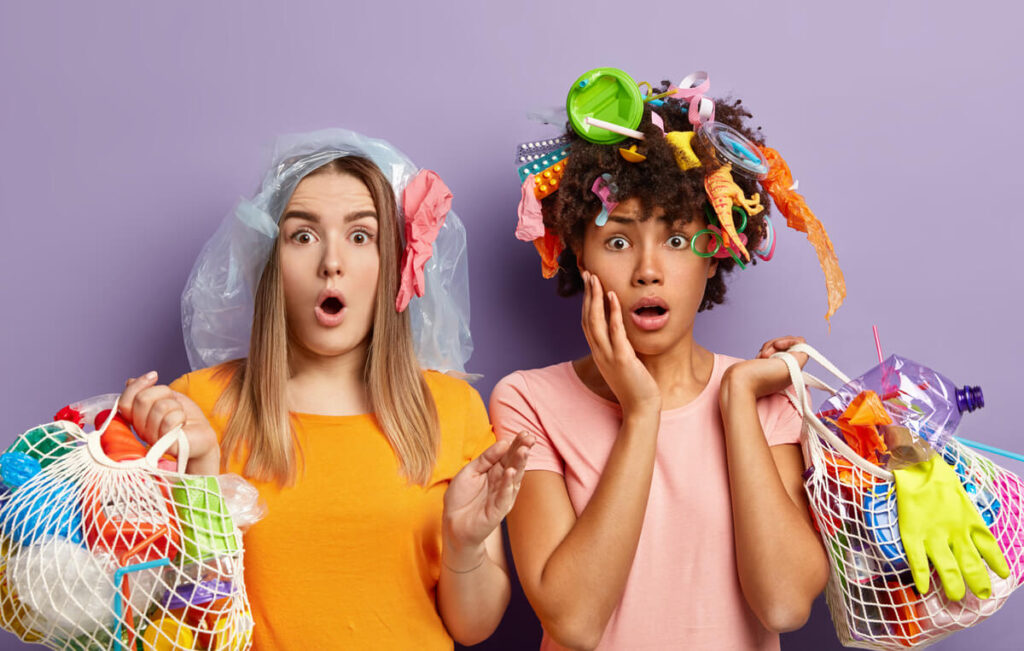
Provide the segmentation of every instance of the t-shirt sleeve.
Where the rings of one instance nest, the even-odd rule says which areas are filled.
[[[495,442],[495,436],[488,418],[487,411],[479,394],[475,389],[467,385],[466,428],[463,443],[463,458],[467,462],[477,457]]]
[[[528,458],[526,470],[546,470],[564,474],[564,461],[555,449],[548,434],[540,420],[531,400],[525,377],[517,372],[504,377],[493,389],[490,399],[490,412],[495,433],[499,439],[512,439],[520,432],[527,432],[534,435],[535,441]]]
[[[758,410],[764,433],[769,446],[789,444],[796,444],[800,442],[802,419],[795,407],[785,395],[777,393],[763,398],[758,401]]]

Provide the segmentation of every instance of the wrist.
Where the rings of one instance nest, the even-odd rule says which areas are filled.
[[[444,567],[453,573],[460,574],[470,573],[483,565],[487,558],[486,546],[482,543],[476,544],[459,544],[453,536],[443,535],[441,560]]]
[[[221,458],[219,446],[213,446],[209,451],[199,456],[190,458],[186,467],[186,472],[190,474],[203,475],[216,475],[220,473],[220,466]]]
[[[626,405],[622,405],[623,411],[623,422],[640,425],[649,423],[653,421],[656,423],[660,421],[661,407],[661,397],[657,397]]]
[[[724,373],[720,387],[719,404],[723,405],[736,400],[755,400],[758,396],[758,389],[754,378],[744,371],[743,362],[728,368]]]

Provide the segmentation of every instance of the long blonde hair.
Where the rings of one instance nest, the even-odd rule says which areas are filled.
[[[369,401],[377,421],[399,461],[401,474],[415,484],[426,485],[435,465],[440,434],[436,406],[415,357],[408,311],[397,312],[394,305],[399,283],[401,240],[393,188],[373,161],[357,156],[347,156],[335,159],[307,175],[331,173],[351,175],[366,184],[377,212],[379,264],[376,301],[364,374]],[[294,483],[298,475],[300,451],[287,405],[286,388],[289,375],[289,349],[283,285],[281,279],[278,245],[276,240],[256,291],[249,357],[224,366],[231,379],[216,408],[231,415],[222,439],[224,459],[245,458],[244,475],[285,485]]]

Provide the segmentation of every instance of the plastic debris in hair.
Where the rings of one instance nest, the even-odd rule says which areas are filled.
[[[618,202],[611,199],[611,195],[618,193],[618,186],[612,182],[612,176],[608,173],[604,173],[597,178],[592,185],[591,190],[600,200],[602,204],[602,209],[595,221],[596,226],[603,227],[607,222],[609,215],[618,206]]]

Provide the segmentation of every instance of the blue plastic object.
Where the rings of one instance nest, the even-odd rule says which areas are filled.
[[[0,479],[8,488],[15,488],[19,487],[41,471],[42,467],[38,460],[22,452],[7,452],[0,456]]]
[[[28,482],[9,497],[0,513],[0,531],[19,545],[29,545],[47,536],[60,536],[80,545],[83,541],[81,509],[74,484],[65,480],[46,479],[38,482]]]

